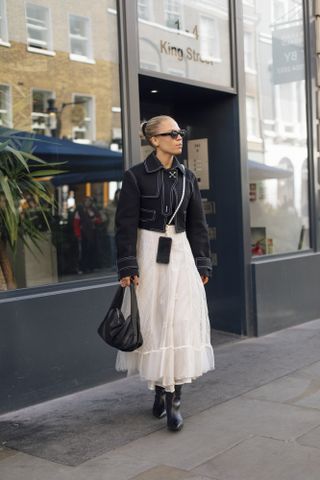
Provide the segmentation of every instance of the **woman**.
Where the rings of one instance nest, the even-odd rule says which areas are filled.
[[[160,419],[167,414],[167,425],[170,430],[177,431],[184,425],[180,410],[180,402],[182,385],[191,381],[214,368],[214,355],[210,340],[210,328],[204,287],[211,273],[211,265],[207,227],[197,181],[193,173],[180,164],[175,155],[181,154],[184,134],[174,119],[167,116],[157,116],[142,124],[142,133],[154,150],[142,163],[134,166],[125,172],[116,215],[117,263],[121,287],[127,287],[132,280],[136,287],[143,341],[143,346],[133,352],[118,352],[116,368],[129,374],[139,373],[142,378],[147,380],[149,388],[156,391],[152,414]],[[159,243],[159,237],[165,237]]]

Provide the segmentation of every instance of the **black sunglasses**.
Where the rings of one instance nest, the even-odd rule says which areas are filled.
[[[182,137],[184,137],[186,134],[186,130],[182,129],[183,130],[171,130],[170,132],[160,133],[153,136],[171,136],[172,139],[176,139],[179,135]]]

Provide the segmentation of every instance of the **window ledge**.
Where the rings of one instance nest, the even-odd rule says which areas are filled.
[[[249,68],[245,68],[245,73],[255,75],[257,75],[257,70]]]
[[[11,47],[11,44],[8,42],[0,40],[0,46],[9,47]]]
[[[69,56],[70,60],[79,62],[84,63],[90,64],[94,64],[96,63],[95,60],[91,59],[87,57],[82,56],[70,53]]]
[[[27,50],[28,52],[33,53],[39,54],[42,55],[50,56],[54,56],[57,54],[54,51],[48,50],[39,49],[34,47],[29,47],[28,45]]]
[[[247,137],[247,141],[250,142],[255,143],[259,143],[259,144],[263,143],[263,139],[260,137],[259,137],[252,135],[248,135]]]

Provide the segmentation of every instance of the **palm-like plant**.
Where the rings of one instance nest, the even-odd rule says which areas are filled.
[[[49,164],[28,152],[12,147],[9,140],[0,143],[0,269],[5,282],[5,288],[10,289],[16,288],[16,284],[8,250],[8,246],[15,253],[19,237],[27,246],[27,239],[37,246],[45,234],[36,227],[32,213],[21,207],[27,198],[32,198],[37,206],[37,212],[50,230],[49,221],[50,210],[54,204],[54,200],[48,189],[48,185],[38,180],[42,177],[55,175],[63,171],[53,169],[57,164]]]

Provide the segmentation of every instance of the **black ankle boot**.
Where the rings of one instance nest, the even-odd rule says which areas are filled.
[[[175,385],[175,390],[173,399],[173,403],[176,408],[180,408],[181,403],[181,399],[182,385]]]
[[[165,398],[165,390],[163,387],[157,386],[155,388],[155,398],[152,413],[153,411],[153,415],[157,418],[162,418],[166,415]]]
[[[180,398],[178,399],[176,403],[175,398],[174,399],[175,394],[170,392],[166,392],[166,399],[167,421],[167,426],[169,430],[174,431],[180,431],[183,426],[183,419],[180,412]],[[180,392],[181,394],[181,389]]]

